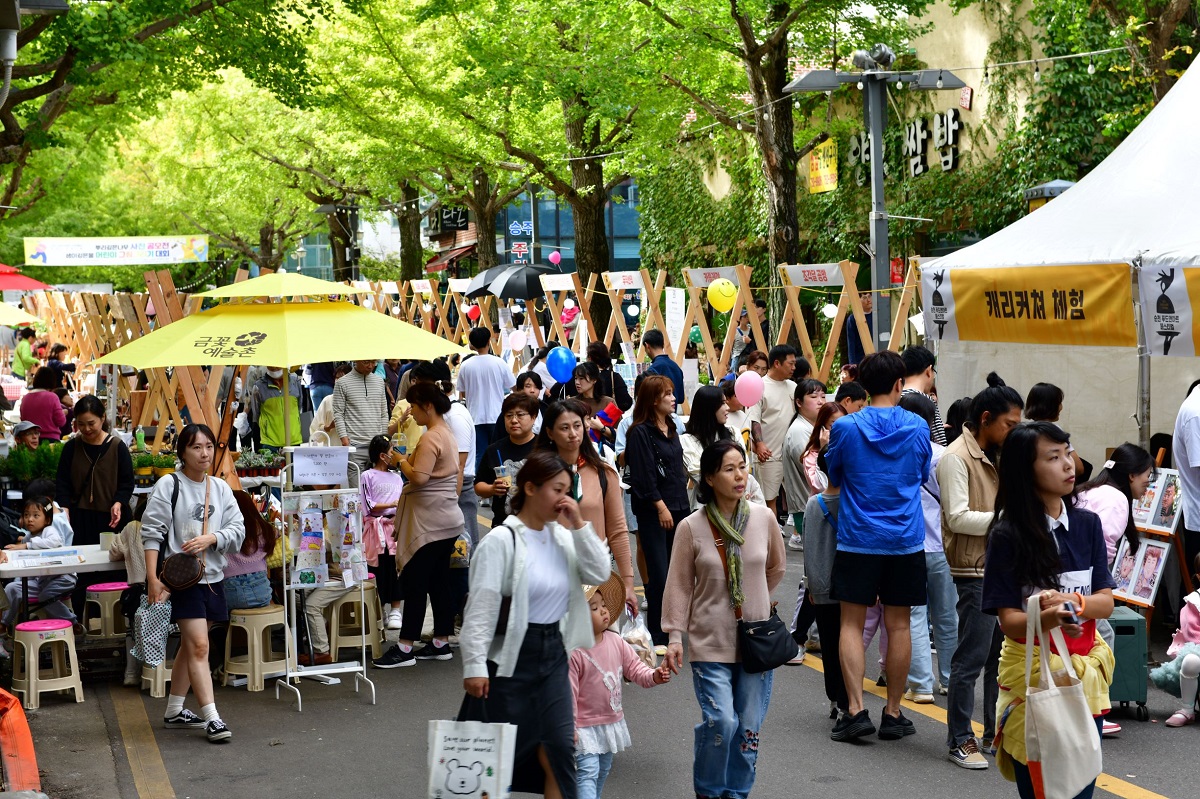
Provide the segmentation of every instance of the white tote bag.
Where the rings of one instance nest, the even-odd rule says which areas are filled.
[[[429,774],[427,799],[508,799],[511,794],[517,727],[511,724],[473,721],[429,720],[428,725]]]
[[[1038,799],[1073,799],[1102,773],[1100,738],[1079,678],[1076,674],[1069,655],[1063,658],[1065,669],[1051,673],[1048,641],[1041,624],[1039,595],[1035,594],[1028,599],[1026,641],[1026,683],[1027,687],[1025,739],[1030,776]],[[1032,685],[1032,661],[1035,636],[1040,643],[1040,678],[1037,686]],[[1059,652],[1067,653],[1066,641],[1060,628],[1055,627],[1049,633]]]

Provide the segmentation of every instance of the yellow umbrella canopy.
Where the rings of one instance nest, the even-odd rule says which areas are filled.
[[[0,303],[0,325],[8,326],[26,324],[35,324],[41,322],[38,318],[15,306],[5,303]]]
[[[370,294],[370,290],[318,279],[298,273],[276,272],[218,288],[208,292],[201,293],[195,296],[217,298],[240,297],[279,297]]]
[[[314,362],[392,358],[428,360],[469,350],[401,320],[344,301],[326,302],[230,303],[184,317],[93,361],[99,364],[119,364],[140,368],[205,365],[262,365],[287,367]]]

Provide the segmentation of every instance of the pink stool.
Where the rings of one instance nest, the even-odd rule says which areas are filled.
[[[88,587],[85,596],[85,604],[81,623],[88,634],[95,633],[103,637],[124,636],[127,631],[125,616],[118,609],[121,595],[129,586],[124,582],[99,583]]]
[[[76,702],[84,702],[72,623],[66,620],[47,619],[24,622],[16,625],[14,632],[14,668],[12,685],[14,693],[23,692],[25,709],[38,709],[40,705],[40,694],[44,692],[74,690]],[[51,647],[52,667],[44,672],[39,667],[39,653],[42,646]]]

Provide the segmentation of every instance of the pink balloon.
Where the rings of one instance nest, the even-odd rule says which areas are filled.
[[[510,334],[509,343],[512,350],[519,350],[523,349],[527,342],[527,334],[523,331],[518,330]]]
[[[746,407],[754,406],[761,400],[764,392],[763,378],[756,372],[748,370],[736,379],[735,386],[735,395],[739,403]]]
[[[556,266],[560,264],[562,257],[558,251],[553,251],[548,257],[549,262]]]

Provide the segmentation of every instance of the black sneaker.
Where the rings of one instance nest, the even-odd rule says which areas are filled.
[[[390,669],[415,665],[416,657],[412,651],[404,652],[398,645],[393,647],[381,657],[372,661],[372,665],[377,668],[384,669]]]
[[[169,718],[164,718],[163,724],[165,729],[200,729],[206,727],[206,722],[199,716],[187,709],[183,709],[176,716]]]
[[[207,723],[206,730],[206,736],[209,742],[216,743],[227,741],[232,738],[232,733],[224,722],[218,718]]]
[[[852,717],[848,712],[842,713],[835,725],[830,737],[835,741],[850,741],[876,732],[876,728],[870,720],[868,711],[864,709]]]
[[[914,723],[900,712],[895,718],[884,712],[877,736],[882,740],[897,740],[906,736],[916,734]]]
[[[434,660],[447,661],[453,659],[453,654],[449,645],[438,647],[432,643],[427,643],[419,650],[414,653],[417,660]]]

